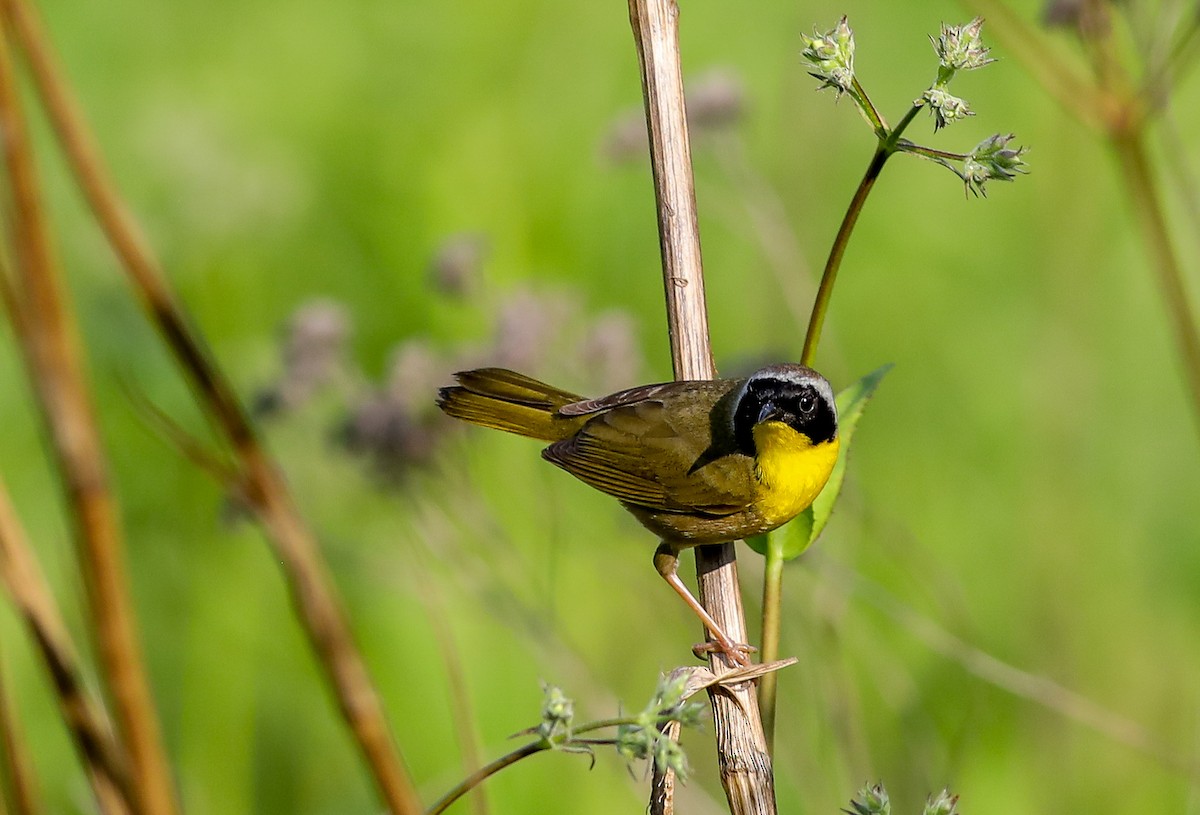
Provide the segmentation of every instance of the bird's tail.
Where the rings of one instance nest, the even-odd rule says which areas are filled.
[[[556,412],[565,405],[580,401],[583,397],[563,391],[513,371],[497,368],[483,368],[455,374],[458,385],[441,388],[436,404],[448,415],[478,425],[546,441],[556,441],[574,434],[585,419],[579,417],[561,417]]]

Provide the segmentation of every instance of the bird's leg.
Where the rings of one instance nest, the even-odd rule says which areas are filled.
[[[724,653],[730,660],[745,667],[751,664],[748,655],[754,649],[747,644],[734,642],[695,598],[677,575],[679,548],[665,541],[655,551],[654,564],[659,574],[684,601],[701,620],[716,642],[699,645],[694,649],[698,654],[703,650],[711,650],[715,648]]]

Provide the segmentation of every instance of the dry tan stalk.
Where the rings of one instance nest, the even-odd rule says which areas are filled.
[[[129,750],[139,809],[147,813],[171,815],[177,811],[173,786],[160,739],[158,721],[143,664],[124,566],[124,544],[116,506],[109,487],[106,459],[88,392],[74,321],[65,302],[41,204],[36,173],[7,48],[7,34],[0,27],[0,116],[5,134],[4,151],[13,200],[12,224],[16,263],[16,290],[6,298],[21,305],[19,335],[28,341],[24,357],[49,430],[72,515],[104,677],[114,703],[118,725]]]
[[[37,794],[35,776],[26,745],[7,692],[4,665],[0,661],[0,737],[2,741],[14,815],[37,815],[44,811]],[[0,811],[3,811],[3,796],[0,792]]]
[[[62,714],[85,766],[101,811],[107,815],[126,815],[137,812],[126,769],[128,762],[121,747],[117,744],[102,708],[90,695],[84,686],[75,649],[11,504],[4,482],[0,480],[0,583],[27,627],[51,677],[54,691]]]
[[[638,52],[650,139],[672,357],[676,379],[711,379],[715,374],[708,333],[703,275],[678,40],[678,5],[672,0],[629,0],[630,16]],[[733,814],[769,815],[776,811],[772,765],[765,741],[752,682],[710,692],[721,778]],[[745,642],[748,638],[738,585],[734,544],[697,547],[696,558],[700,602],[733,640]],[[715,653],[709,664],[718,675],[729,666]]]
[[[134,219],[115,189],[84,119],[58,67],[33,7],[24,0],[1,0],[0,5],[12,25],[31,69],[32,77],[81,190],[154,323],[196,391],[199,401],[226,437],[240,464],[240,492],[257,514],[282,563],[294,605],[331,684],[341,711],[356,739],[389,810],[398,815],[414,815],[423,811],[388,727],[380,699],[352,638],[340,601],[312,535],[303,522],[280,472],[261,446],[239,399],[184,317],[157,260]]]

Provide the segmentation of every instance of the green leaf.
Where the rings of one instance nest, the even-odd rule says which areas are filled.
[[[769,550],[778,550],[776,554],[786,561],[798,557],[819,537],[830,517],[844,481],[846,463],[854,431],[867,403],[892,365],[887,364],[870,373],[837,394],[836,401],[839,417],[840,454],[827,483],[812,505],[791,521],[770,533],[746,540],[753,550],[765,556]]]
[[[772,550],[776,550],[775,557],[785,560],[793,559],[806,549],[813,538],[812,531],[814,516],[813,507],[809,506],[795,518],[772,532],[747,538],[746,542],[752,550],[766,557]]]

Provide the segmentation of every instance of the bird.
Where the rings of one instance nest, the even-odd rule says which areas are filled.
[[[449,416],[477,425],[544,441],[543,458],[618,501],[661,541],[653,559],[657,572],[705,624],[718,650],[745,666],[749,646],[732,641],[690,592],[677,574],[679,554],[688,547],[732,541],[771,531],[794,518],[810,506],[829,478],[839,452],[838,419],[833,390],[825,377],[805,365],[783,363],[766,366],[743,378],[676,381],[639,386],[591,400],[504,368],[483,368],[455,373],[456,384],[439,389],[437,405]]]

